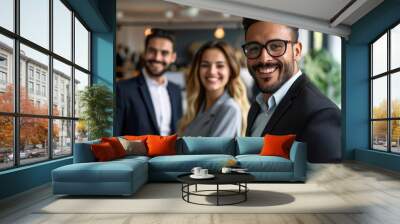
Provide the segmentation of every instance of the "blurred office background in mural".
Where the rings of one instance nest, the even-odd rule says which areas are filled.
[[[168,78],[182,87],[183,95],[185,91],[185,75],[188,70],[193,55],[200,45],[208,40],[221,39],[229,43],[236,49],[237,55],[242,65],[241,76],[248,89],[248,96],[251,101],[256,93],[252,78],[247,71],[246,62],[240,46],[244,43],[244,33],[241,23],[242,17],[180,5],[159,0],[117,0],[117,22],[118,26],[117,37],[117,79],[128,79],[136,76],[141,66],[141,56],[143,52],[145,35],[151,32],[152,27],[167,29],[173,32],[176,38],[177,59],[175,64],[167,74]],[[303,54],[302,69],[321,90],[340,107],[341,101],[341,73],[340,69],[341,57],[341,37],[300,29],[300,40],[303,44]]]

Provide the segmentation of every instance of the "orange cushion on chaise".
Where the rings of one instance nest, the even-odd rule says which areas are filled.
[[[119,157],[115,154],[115,151],[112,146],[109,142],[103,142],[98,144],[93,144],[91,145],[91,149],[93,153],[96,160],[100,162],[113,160]]]
[[[126,152],[122,145],[118,139],[117,137],[103,137],[101,140],[101,142],[106,142],[110,143],[110,144],[114,150],[117,157],[117,158],[121,158],[126,156]]]

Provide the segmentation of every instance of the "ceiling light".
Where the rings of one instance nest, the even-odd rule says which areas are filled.
[[[187,8],[181,11],[180,14],[183,16],[190,17],[194,17],[198,16],[199,12],[199,9],[198,8],[190,7],[188,8]]]
[[[227,13],[224,13],[222,14],[223,18],[229,18],[231,15]]]
[[[165,13],[165,17],[168,19],[172,19],[174,16],[174,12],[171,10],[167,10]]]
[[[218,39],[220,39],[224,38],[225,34],[224,29],[222,26],[220,26],[216,28],[214,32],[214,37]]]

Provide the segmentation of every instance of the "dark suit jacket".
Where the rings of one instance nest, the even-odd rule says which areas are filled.
[[[308,162],[338,162],[342,159],[341,144],[341,114],[340,109],[317,89],[303,73],[293,84],[276,109],[264,130],[262,135],[269,134],[281,135],[290,134],[296,134],[296,140],[307,143]],[[254,102],[251,106],[248,117],[248,126],[246,132],[247,137],[251,134],[250,130],[260,110],[258,103]]]
[[[160,130],[159,130],[153,105],[149,89],[142,74],[137,77],[127,80],[120,81],[117,85],[116,94],[117,101],[116,118],[116,136],[129,135],[144,135],[149,134],[160,135]],[[171,103],[171,134],[175,133],[177,128],[177,123],[182,115],[182,100],[180,87],[172,82],[168,82],[167,89]]]

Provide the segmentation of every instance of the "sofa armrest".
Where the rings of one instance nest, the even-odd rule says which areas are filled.
[[[73,163],[78,163],[95,162],[96,160],[91,150],[91,145],[94,144],[100,143],[100,141],[98,140],[93,140],[95,141],[91,141],[82,143],[76,143],[74,144]]]
[[[294,141],[291,148],[290,153],[290,159],[293,163],[294,169],[293,173],[295,173],[293,177],[295,181],[304,181],[306,180],[307,162],[307,149],[306,144],[302,142]]]

